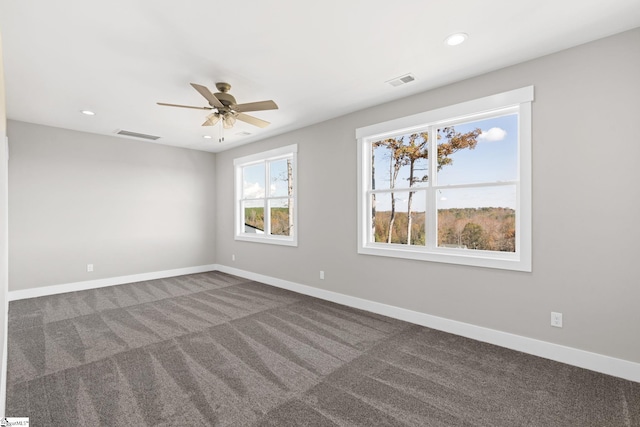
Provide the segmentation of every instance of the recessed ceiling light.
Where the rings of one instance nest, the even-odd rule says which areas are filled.
[[[95,112],[88,110],[81,110],[81,113],[85,115],[91,116],[95,115]]]
[[[208,135],[204,135],[203,138],[206,139],[212,139],[212,136]]]
[[[464,33],[457,33],[449,35],[444,41],[447,45],[452,46],[456,46],[461,44],[468,38],[468,34]]]

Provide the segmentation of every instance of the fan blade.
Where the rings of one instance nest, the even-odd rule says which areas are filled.
[[[235,105],[230,106],[231,109],[240,112],[244,112],[257,111],[278,109],[277,104],[271,100],[267,100],[269,101],[264,101],[248,103]]]
[[[209,89],[204,86],[192,83],[190,83],[192,87],[198,91],[210,104],[211,105],[217,108],[223,108],[224,106],[209,90]]]
[[[158,102],[157,104],[163,106],[169,106],[174,107],[187,108],[203,110],[211,110],[214,108],[212,107],[201,107],[182,105],[176,104],[162,103]]]
[[[269,125],[271,123],[249,115],[241,113],[239,113],[235,116],[237,119],[255,126],[263,128]]]
[[[207,116],[207,120],[201,125],[203,126],[213,126],[220,120],[220,116],[218,113],[214,113]]]

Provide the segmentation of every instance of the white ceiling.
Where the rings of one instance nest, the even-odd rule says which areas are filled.
[[[550,53],[640,26],[640,0],[340,0],[306,1],[302,0],[188,1],[162,0],[122,0],[100,1],[74,0],[1,0],[0,5],[0,31],[3,45],[8,118],[17,120],[113,136],[118,129],[161,136],[160,143],[215,152],[251,142]],[[201,127],[206,111],[157,106],[156,101],[205,107],[207,103],[188,83],[203,84],[215,92],[215,82],[227,81],[239,104],[273,98],[280,110],[249,113],[272,123],[265,130],[238,122],[232,130],[225,131],[225,143],[218,143],[219,127]],[[461,31],[470,34],[466,44],[449,48],[442,42],[447,35]],[[400,87],[391,87],[385,81],[412,72],[418,80]],[[81,115],[83,108],[97,112],[93,117]],[[235,135],[242,131],[252,132],[250,136]],[[203,140],[205,134],[215,138]]]

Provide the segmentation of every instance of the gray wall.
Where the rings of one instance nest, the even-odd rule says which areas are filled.
[[[45,286],[210,264],[215,263],[215,154],[165,146],[129,139],[91,134],[8,120],[10,157],[9,164],[9,291]],[[88,274],[86,266],[94,263],[94,272]]]
[[[412,310],[633,361],[640,362],[640,276],[636,268],[640,238],[639,226],[640,139],[638,131],[640,112],[640,29],[635,30],[397,101],[335,119],[217,155],[217,259],[220,264]],[[534,84],[536,97],[533,107],[533,273],[526,273],[360,255],[356,254],[356,157],[355,128]],[[293,143],[299,144],[299,246],[295,248],[237,241],[233,239],[233,158]],[[550,327],[550,311],[564,313],[564,329]],[[326,280],[319,280],[319,270],[325,270]]]

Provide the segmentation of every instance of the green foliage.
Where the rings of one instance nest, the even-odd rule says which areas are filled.
[[[468,222],[464,227],[461,233],[461,240],[464,245],[468,248],[476,249],[485,247],[485,232],[481,226],[472,222]]]
[[[251,208],[247,207],[249,208],[245,208],[245,223],[260,230],[264,230],[264,208],[260,207]]]
[[[271,208],[271,234],[276,235],[281,235],[288,236],[290,232],[289,209],[290,208],[282,207],[280,208]]]
[[[442,247],[451,247],[494,251],[515,252],[515,210],[508,208],[482,207],[484,208],[461,208],[443,209],[438,211],[438,245]],[[391,244],[407,244],[408,218],[406,212],[396,212],[391,232]],[[391,222],[391,211],[376,211],[374,220],[375,230],[374,238],[375,242],[388,243],[389,229]],[[411,245],[425,245],[425,212],[412,212],[411,219]]]
[[[271,210],[271,234],[276,235],[283,235],[287,236],[290,234],[289,213],[289,208],[285,207],[273,207]],[[264,209],[261,207],[254,207],[250,208],[245,208],[245,224],[256,228],[260,230],[264,231]]]
[[[472,249],[508,252],[515,252],[515,211],[509,208],[489,207],[480,208],[455,208],[438,210],[438,226],[439,230],[438,241],[438,246],[458,247]]]
[[[377,211],[375,218],[375,233],[374,237],[376,242],[388,242],[389,231],[390,223],[392,228],[391,243],[400,244],[407,244],[408,238],[408,218],[406,212],[395,212],[393,224],[391,221],[392,216],[390,211]],[[411,226],[411,245],[425,245],[425,217],[424,213],[413,212],[411,217],[412,221]]]

